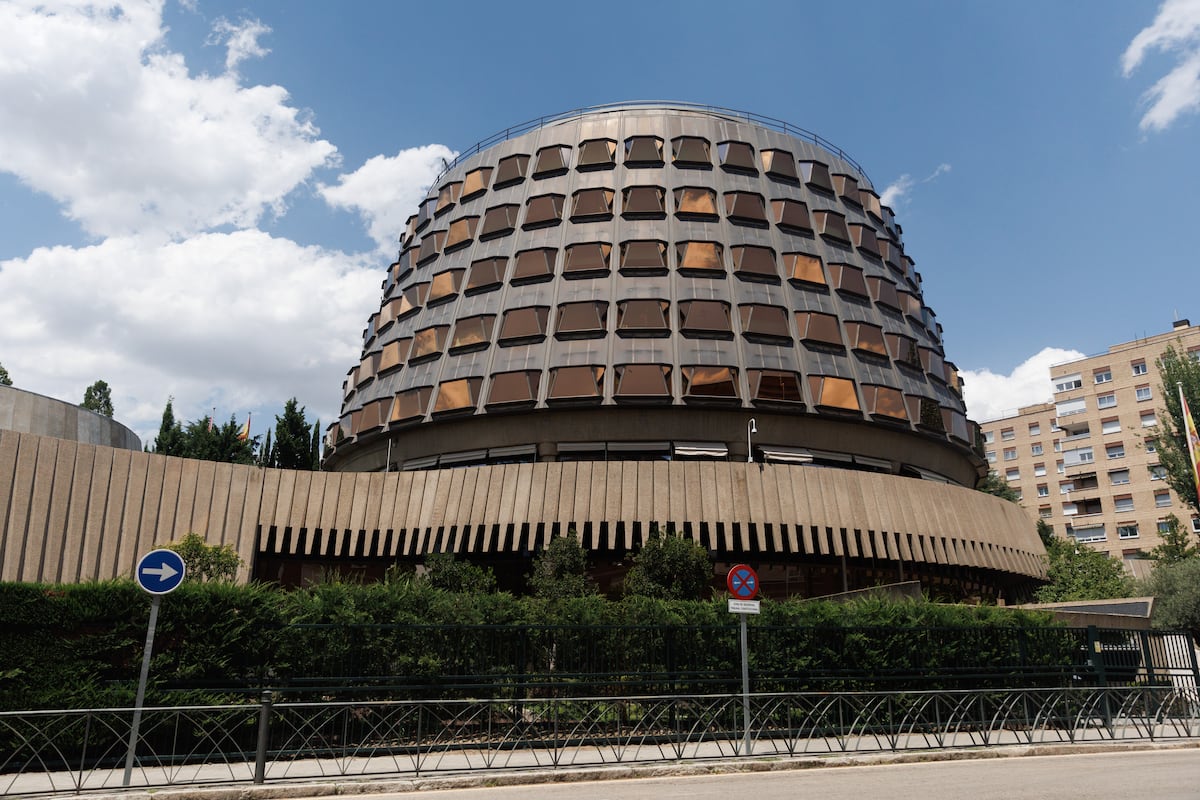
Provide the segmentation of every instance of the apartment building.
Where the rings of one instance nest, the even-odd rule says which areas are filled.
[[[1200,327],[1179,319],[1167,333],[1112,346],[1105,353],[1051,367],[1053,401],[1019,409],[1016,415],[980,423],[991,470],[1004,477],[1020,495],[1022,505],[1052,526],[1057,534],[1069,536],[1124,560],[1135,573],[1139,555],[1158,545],[1170,513],[1199,533],[1200,519],[1168,486],[1155,449],[1160,416],[1165,406],[1156,360],[1169,345],[1200,360]]]

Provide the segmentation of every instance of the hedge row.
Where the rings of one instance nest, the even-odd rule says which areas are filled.
[[[457,594],[437,589],[418,579],[373,584],[326,583],[294,591],[261,585],[185,584],[161,601],[147,705],[238,700],[261,687],[289,688],[295,696],[335,696],[354,689],[397,696],[531,692],[569,683],[580,692],[717,690],[738,679],[736,622],[722,600],[687,602],[635,597],[613,602],[598,596],[555,601],[503,594]],[[1077,643],[1045,615],[1011,609],[867,600],[850,603],[762,601],[762,613],[752,619],[752,668],[759,680],[756,689],[841,688],[900,685],[952,685],[953,678],[977,682],[985,675],[1027,682],[1033,673],[1055,680],[1076,655]],[[132,706],[151,600],[129,580],[75,585],[0,584],[0,710]]]

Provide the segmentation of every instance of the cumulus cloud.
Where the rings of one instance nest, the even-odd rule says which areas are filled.
[[[909,193],[916,183],[909,173],[904,173],[895,181],[887,186],[881,194],[881,203],[894,209],[897,203]],[[936,167],[932,173],[919,181],[923,184],[931,182],[952,170],[952,164],[942,162]]]
[[[271,52],[259,44],[259,38],[271,32],[270,28],[257,19],[245,19],[235,23],[223,17],[217,19],[213,26],[213,31],[208,41],[209,44],[224,44],[227,50],[225,66],[228,72],[235,73],[240,62],[248,58],[261,58]]]
[[[1128,78],[1153,50],[1175,55],[1176,65],[1143,94],[1143,101],[1147,108],[1140,122],[1140,128],[1145,131],[1162,131],[1182,115],[1200,110],[1200,0],[1167,0],[1160,8],[1152,24],[1140,31],[1130,43],[1121,58],[1123,74]]]
[[[383,252],[394,251],[408,215],[414,212],[429,185],[456,154],[443,145],[433,144],[399,151],[395,156],[374,156],[352,173],[340,175],[336,185],[321,185],[317,191],[330,206],[358,212],[364,220],[369,235]]]
[[[176,238],[221,226],[254,227],[267,212],[282,213],[287,195],[309,178],[314,169],[335,164],[337,152],[300,109],[288,105],[288,93],[280,86],[242,86],[234,70],[241,59],[267,52],[257,42],[267,28],[256,21],[219,22],[216,34],[228,46],[227,73],[217,76],[191,75],[181,55],[166,48],[161,2],[89,2],[85,0],[12,0],[0,5],[0,135],[0,170],[11,172],[32,189],[50,195],[62,204],[66,214],[96,236],[156,235]]]
[[[1050,366],[1081,358],[1086,355],[1078,351],[1051,347],[1046,347],[1020,364],[1009,375],[997,374],[987,369],[962,371],[964,397],[970,418],[979,421],[987,421],[1016,413],[1020,407],[1049,401],[1053,395],[1053,388],[1050,376]]]
[[[102,377],[113,387],[118,419],[152,440],[166,397],[175,396],[177,416],[200,419],[215,405],[220,417],[295,396],[308,399],[310,415],[329,422],[339,410],[341,383],[347,369],[357,361],[361,345],[359,336],[370,309],[378,304],[380,272],[375,259],[296,243],[257,231],[203,234],[181,242],[157,244],[138,237],[113,237],[96,246],[39,248],[26,258],[0,262],[0,353],[19,386],[63,399],[77,400],[92,381]]]

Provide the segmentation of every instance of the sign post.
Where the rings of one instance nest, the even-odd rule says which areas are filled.
[[[740,641],[743,699],[743,751],[746,756],[752,754],[749,689],[747,615],[760,613],[760,603],[755,598],[759,590],[759,579],[754,569],[747,565],[739,564],[732,567],[727,576],[727,587],[731,596],[728,602],[730,613],[738,613],[740,620]]]
[[[172,550],[158,549],[146,554],[139,560],[134,573],[135,582],[152,597],[148,627],[129,741],[122,785],[129,786],[134,762],[158,613],[162,596],[178,588],[186,574],[186,567],[182,558]]]

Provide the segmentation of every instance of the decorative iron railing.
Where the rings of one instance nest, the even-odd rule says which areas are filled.
[[[481,770],[522,770],[757,756],[773,757],[1062,743],[1189,739],[1200,737],[1200,699],[1194,682],[1108,687],[935,691],[753,694],[747,724],[738,694],[357,702],[273,702],[269,691],[256,704],[144,709],[131,786],[149,787],[384,776],[413,777]],[[131,709],[0,713],[0,795],[59,794],[121,787]]]

